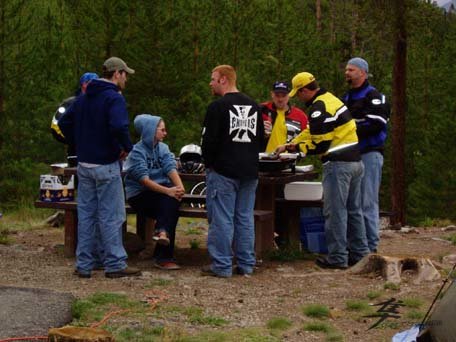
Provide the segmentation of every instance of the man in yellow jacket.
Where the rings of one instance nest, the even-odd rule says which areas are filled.
[[[329,255],[325,258],[318,258],[315,263],[322,268],[330,268],[345,269],[349,266],[354,264],[369,252],[361,206],[361,182],[364,170],[359,151],[356,130],[356,125],[347,108],[337,97],[324,89],[319,87],[313,75],[307,72],[300,72],[293,79],[290,97],[296,96],[307,105],[309,122],[309,126],[288,144],[278,147],[277,152],[301,150],[304,154],[315,154],[320,155],[323,166],[323,192],[325,224],[325,232]]]

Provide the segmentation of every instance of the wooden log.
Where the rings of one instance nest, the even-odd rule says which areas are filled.
[[[363,274],[374,273],[379,274],[386,279],[386,281],[398,284],[400,283],[402,274],[406,271],[411,271],[413,275],[413,283],[418,284],[424,281],[431,281],[440,279],[440,274],[429,259],[425,258],[405,257],[405,258],[385,256],[377,254],[368,254],[348,271],[352,274]]]
[[[70,326],[66,326],[61,328],[51,328],[48,332],[48,341],[53,342],[111,342],[115,341],[113,336],[108,332],[104,330],[96,328],[74,327]]]

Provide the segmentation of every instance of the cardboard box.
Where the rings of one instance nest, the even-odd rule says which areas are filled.
[[[74,201],[74,175],[66,182],[64,176],[48,175],[40,175],[40,200],[48,202],[57,202]]]

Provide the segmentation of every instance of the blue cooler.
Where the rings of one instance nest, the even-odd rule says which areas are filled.
[[[309,251],[313,253],[327,254],[328,253],[324,229],[324,218],[322,208],[314,207],[310,207],[308,208],[301,208],[300,213],[300,236],[302,247]]]

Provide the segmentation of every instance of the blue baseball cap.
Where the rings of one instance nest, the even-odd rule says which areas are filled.
[[[79,82],[80,82],[80,86],[81,85],[90,81],[94,79],[98,79],[100,77],[95,73],[87,72],[82,75]]]

